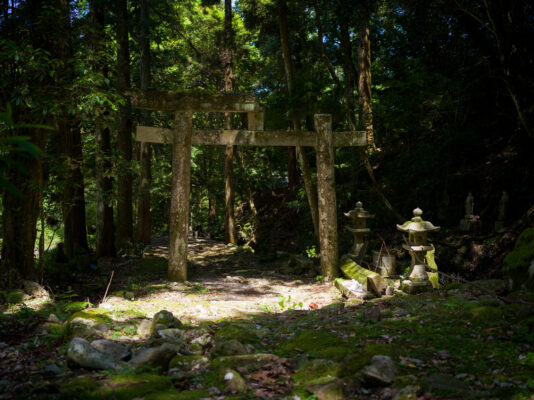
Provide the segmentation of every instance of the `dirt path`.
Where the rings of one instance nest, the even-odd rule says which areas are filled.
[[[280,269],[286,266],[289,256],[263,261],[261,257],[235,246],[229,246],[213,240],[201,238],[189,238],[189,281],[184,283],[170,283],[166,281],[168,246],[168,238],[158,238],[153,241],[150,252],[142,259],[134,259],[129,263],[109,263],[102,269],[105,277],[111,268],[116,272],[111,292],[126,291],[127,296],[133,293],[133,301],[112,297],[106,303],[113,303],[114,309],[126,311],[133,308],[149,317],[162,308],[172,312],[177,316],[196,322],[234,317],[244,317],[263,312],[274,312],[289,309],[307,310],[322,307],[340,299],[339,292],[329,284],[318,281],[313,277],[304,277],[279,273]]]

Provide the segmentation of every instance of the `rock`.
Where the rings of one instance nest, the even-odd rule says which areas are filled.
[[[274,362],[279,360],[279,357],[275,355],[266,353],[257,353],[255,354],[251,354],[231,356],[219,357],[215,358],[212,362],[212,365],[215,369],[222,366],[237,369],[241,371],[250,371],[259,368],[268,363]]]
[[[91,369],[108,369],[116,371],[120,370],[124,367],[111,356],[96,349],[86,340],[75,336],[70,342],[67,353],[67,361],[69,365]]]
[[[147,319],[143,319],[139,324],[137,327],[137,335],[138,335],[142,337],[146,337],[150,336],[151,332],[151,327],[152,323],[151,321]]]
[[[169,364],[169,368],[178,370],[183,371],[188,371],[196,368],[197,369],[205,366],[209,363],[209,359],[206,357],[198,355],[191,355],[193,356],[185,355],[180,355],[173,357]]]
[[[206,348],[212,345],[214,341],[213,337],[210,333],[206,333],[202,335],[198,337],[197,337],[191,341],[191,344],[196,345],[197,345],[202,348]]]
[[[348,279],[353,279],[359,282],[364,286],[366,290],[372,290],[367,287],[368,279],[366,278],[377,276],[381,278],[388,285],[394,285],[394,281],[391,279],[382,277],[378,274],[374,272],[362,267],[355,262],[349,257],[342,258],[340,269],[344,276]]]
[[[110,329],[109,325],[107,323],[103,322],[97,324],[93,327],[94,329],[95,330],[99,332],[108,332]]]
[[[131,354],[131,353],[128,347],[112,341],[110,340],[103,339],[97,340],[92,342],[91,345],[98,350],[111,356],[116,360],[124,360],[128,358]]]
[[[237,371],[230,369],[226,369],[223,373],[223,378],[226,390],[228,391],[241,393],[248,390],[248,386],[245,381]]]
[[[420,386],[416,385],[410,385],[403,387],[393,398],[393,400],[416,400],[418,399],[418,395],[422,390]]]
[[[377,385],[381,386],[390,385],[394,380],[397,373],[397,368],[394,363],[392,359],[388,356],[380,355],[374,355],[371,361],[371,364],[365,367],[362,371],[363,377],[365,382],[371,385]]]
[[[368,290],[372,291],[377,297],[381,297],[385,292],[388,285],[380,275],[373,275],[367,277],[367,286]]]
[[[176,318],[175,318],[171,312],[165,310],[161,310],[155,314],[152,320],[151,329],[151,333],[152,335],[157,332],[161,330],[172,328],[183,328],[183,324]]]
[[[386,294],[388,296],[392,296],[394,294],[395,290],[394,286],[388,286],[386,289],[385,295]]]
[[[365,299],[372,297],[367,291],[361,283],[355,280],[347,280],[340,278],[336,278],[334,281],[334,286],[340,291],[342,295],[348,298]]]
[[[46,289],[42,286],[36,282],[27,280],[23,280],[22,283],[24,292],[30,296],[36,298],[46,299],[50,299],[50,295]]]
[[[133,369],[138,368],[145,365],[149,365],[155,368],[160,367],[161,371],[166,371],[172,358],[177,355],[177,347],[173,345],[167,343],[155,348],[150,348],[143,350],[137,354],[129,361],[128,365]]]
[[[234,339],[223,341],[218,341],[213,349],[211,353],[214,357],[221,356],[230,356],[248,354],[249,352],[246,346],[240,342]]]
[[[47,321],[51,323],[61,324],[61,321],[55,314],[51,313],[48,318]]]
[[[316,392],[317,400],[342,400],[345,398],[343,394],[343,390],[345,385],[343,381],[340,380],[333,382],[323,386]]]
[[[94,314],[82,311],[80,311],[73,314],[66,323],[66,332],[69,336],[74,337],[87,337],[97,334],[97,329],[103,332],[103,328],[107,326],[104,319],[105,317],[98,314]]]
[[[298,274],[306,272],[311,271],[315,272],[315,268],[313,260],[306,257],[302,255],[294,254],[290,254],[289,266],[295,267],[294,268],[293,272]]]
[[[59,377],[63,375],[63,371],[55,364],[47,364],[43,369],[43,374],[45,377],[49,377],[51,378],[55,377]]]
[[[181,329],[175,328],[167,328],[169,329],[164,329],[157,332],[160,337],[165,340],[170,341],[177,344],[182,344],[186,342],[187,338],[185,331]]]

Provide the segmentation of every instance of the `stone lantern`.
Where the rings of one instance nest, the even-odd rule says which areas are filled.
[[[354,235],[354,243],[348,255],[350,257],[359,259],[363,256],[365,243],[364,240],[365,235],[371,230],[367,226],[367,219],[374,218],[374,216],[364,209],[362,203],[358,201],[354,209],[343,214],[350,219],[350,224],[345,228]]]
[[[427,233],[437,231],[441,228],[434,226],[430,221],[425,221],[421,218],[422,210],[418,208],[413,210],[414,217],[410,220],[401,225],[397,225],[397,229],[408,234],[408,244],[404,244],[402,248],[407,249],[411,256],[411,267],[408,279],[402,282],[402,289],[409,293],[416,293],[426,291],[432,289],[432,285],[427,274],[427,267],[425,259],[427,251],[433,250],[433,246],[427,245]]]

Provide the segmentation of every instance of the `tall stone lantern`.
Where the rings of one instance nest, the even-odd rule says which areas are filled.
[[[426,252],[432,250],[432,246],[427,245],[427,236],[428,232],[435,232],[441,228],[434,226],[430,221],[425,221],[420,217],[423,213],[422,209],[417,208],[413,210],[414,217],[410,220],[401,225],[397,225],[397,229],[408,234],[408,244],[404,244],[402,248],[407,249],[411,256],[411,267],[408,279],[402,282],[402,289],[409,293],[417,293],[433,289],[426,271],[427,267],[425,259]]]
[[[364,240],[365,236],[370,230],[367,226],[367,220],[375,217],[364,209],[362,203],[358,201],[354,209],[343,214],[350,219],[350,224],[345,228],[354,235],[354,240],[353,245],[348,255],[350,257],[360,259],[364,252],[365,242]]]

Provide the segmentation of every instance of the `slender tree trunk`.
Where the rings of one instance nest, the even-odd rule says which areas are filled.
[[[374,138],[371,97],[371,66],[370,43],[370,36],[369,27],[370,13],[365,10],[360,21],[358,49],[358,67],[359,71],[358,78],[358,96],[360,112],[360,120],[361,128],[367,132],[368,144],[371,149],[376,149]]]
[[[294,93],[294,69],[291,54],[287,22],[287,7],[286,0],[279,0],[279,16],[281,44],[284,62],[288,92],[292,100]],[[318,222],[318,208],[316,191],[314,187],[306,155],[305,149],[301,147],[289,148],[290,154],[299,154],[299,160],[303,176],[304,183],[311,215],[316,241],[319,237]],[[301,130],[300,119],[296,113],[292,112],[293,129],[297,131]],[[292,171],[291,160],[294,155],[289,156],[288,171],[288,177],[290,180],[290,189],[291,187],[291,177]]]
[[[132,175],[131,171],[132,151],[132,144],[131,131],[132,127],[131,110],[130,102],[126,98],[126,104],[120,106],[118,114],[117,133],[117,142],[119,154],[118,167],[118,208],[117,231],[118,239],[121,244],[131,239],[133,231],[132,186]],[[118,40],[117,64],[118,88],[120,92],[130,88],[130,60],[128,30],[128,21],[127,0],[116,0],[117,28],[117,42]]]
[[[225,151],[225,239],[226,243],[236,244],[235,229],[235,225],[234,204],[235,200],[234,177],[234,149],[232,145],[227,145]],[[224,36],[225,48],[223,57],[224,67],[224,91],[228,92],[232,91],[233,87],[232,78],[233,78],[232,63],[233,54],[232,7],[231,0],[225,0]],[[226,129],[231,129],[231,117],[227,113],[226,118]]]
[[[88,250],[86,230],[85,204],[84,193],[84,184],[81,166],[83,162],[81,137],[80,128],[67,118],[57,122],[57,127],[60,137],[60,150],[64,161],[63,172],[62,210],[64,227],[64,247],[67,257],[70,258],[75,255],[76,251],[83,250]]]
[[[96,174],[96,253],[97,257],[110,256],[115,256],[115,237],[113,216],[112,197],[113,182],[110,172],[112,167],[111,158],[111,140],[109,128],[101,121],[96,121],[96,149],[95,154]],[[91,3],[92,19],[95,35],[94,33],[93,43],[96,52],[100,51],[104,37],[104,4],[99,2],[95,4]],[[101,62],[95,66],[98,72],[105,76],[108,74],[105,67]]]
[[[355,115],[356,105],[356,101],[354,93],[355,92],[356,72],[352,57],[352,45],[350,37],[346,11],[343,7],[340,7],[338,16],[340,21],[340,39],[343,56],[344,76],[345,98],[349,111],[351,117]]]
[[[140,147],[140,157],[141,169],[139,189],[139,197],[137,211],[137,219],[135,240],[144,244],[150,244],[151,236],[150,194],[151,176],[151,168],[152,148],[150,143],[146,142],[141,142]],[[141,63],[141,74],[140,88],[147,91],[150,86],[151,78],[150,68],[151,62],[150,48],[148,0],[141,0],[140,9],[140,14],[141,34],[140,41]],[[147,126],[151,124],[150,112],[146,110],[141,111],[142,123]]]

